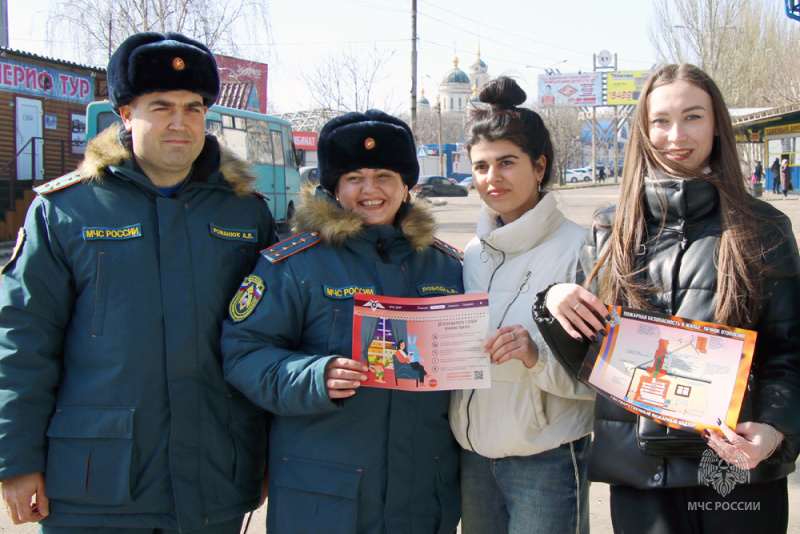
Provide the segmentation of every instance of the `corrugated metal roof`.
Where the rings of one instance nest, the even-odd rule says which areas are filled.
[[[759,108],[728,108],[729,114],[732,118],[744,116],[766,111],[774,108],[757,107]]]
[[[216,105],[237,109],[246,110],[249,99],[253,86],[253,82],[223,82],[220,86],[220,93],[216,102]]]
[[[8,58],[9,53],[15,56],[49,62],[72,67],[77,67],[90,70],[97,72],[106,72],[105,68],[87,65],[41,55],[6,47],[0,47],[0,58]]]
[[[775,108],[769,108],[732,118],[732,122],[734,126],[750,123],[760,122],[766,120],[778,120],[782,115],[800,112],[800,103],[797,103],[786,106]]]

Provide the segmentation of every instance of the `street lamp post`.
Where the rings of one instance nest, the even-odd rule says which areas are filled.
[[[564,59],[553,64],[549,67],[545,68],[537,66],[531,65],[525,65],[526,70],[532,68],[542,70],[548,75],[552,75],[556,73],[560,74],[560,70],[553,67],[567,62],[567,59]]]
[[[441,113],[440,96],[437,94],[435,109],[437,113],[438,127],[438,152],[439,174],[441,176],[443,176],[442,153],[442,140],[441,117]]]
[[[557,62],[553,64],[545,70],[546,74],[551,75],[558,73],[560,74],[560,70],[553,68],[557,65],[559,65],[568,61],[566,59]]]
[[[417,52],[416,43],[417,35],[416,31],[417,27],[417,0],[412,0],[412,40],[411,69],[411,82],[410,95],[411,99],[410,106],[410,127],[413,135],[416,135],[417,121],[416,79],[417,77]]]

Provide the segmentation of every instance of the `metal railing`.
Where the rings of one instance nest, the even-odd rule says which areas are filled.
[[[8,173],[9,169],[15,165],[20,155],[31,145],[31,157],[30,161],[31,169],[31,180],[36,180],[36,158],[37,146],[41,146],[44,153],[43,146],[44,138],[39,136],[35,136],[28,139],[28,140],[7,163],[0,167],[0,180],[4,180],[7,175],[8,183],[8,191],[9,199],[8,210],[13,210],[15,207],[15,186],[17,181],[16,172]],[[61,175],[65,174],[66,162],[66,153],[65,144],[69,141],[60,140],[61,148]],[[41,144],[35,142],[41,140]]]

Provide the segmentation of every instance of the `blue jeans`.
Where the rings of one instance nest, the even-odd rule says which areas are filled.
[[[530,456],[491,459],[463,449],[461,453],[462,527],[462,534],[584,534],[589,532],[589,484],[587,478],[587,464],[590,440],[589,435],[557,448]]]

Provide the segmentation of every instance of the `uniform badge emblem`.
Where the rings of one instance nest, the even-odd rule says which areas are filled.
[[[229,313],[233,322],[239,322],[247,318],[254,310],[263,295],[266,286],[260,277],[254,275],[250,275],[245,278],[230,304],[229,309]]]
[[[367,138],[364,143],[367,150],[372,150],[375,146],[375,140],[372,138]]]
[[[182,71],[185,67],[185,63],[183,59],[179,57],[175,57],[173,60],[172,65],[173,63],[173,68],[178,71]]]

